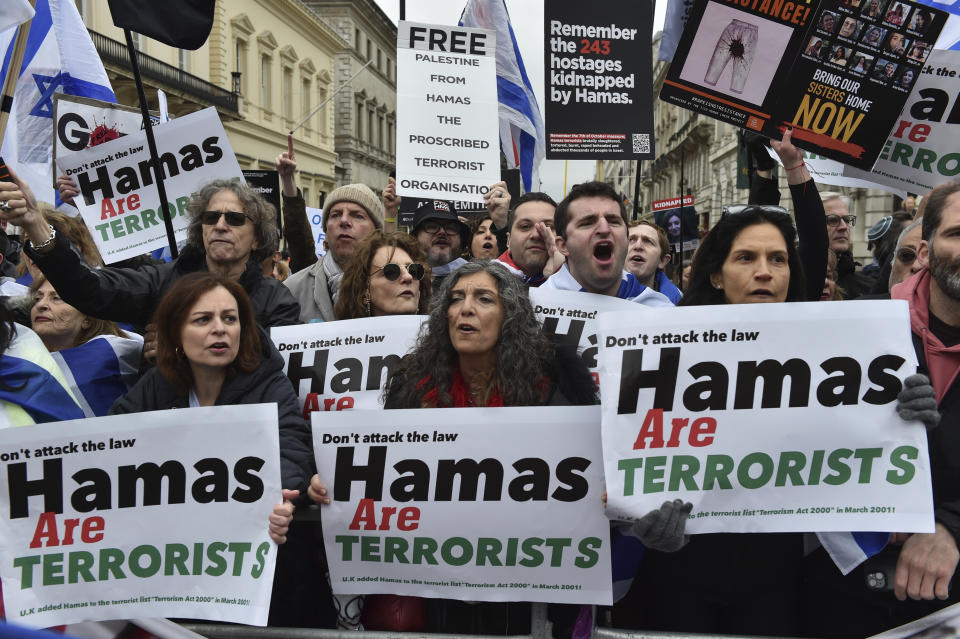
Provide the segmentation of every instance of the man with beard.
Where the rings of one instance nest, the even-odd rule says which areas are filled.
[[[448,274],[467,262],[461,256],[464,246],[469,246],[471,235],[469,227],[460,220],[452,203],[444,200],[426,200],[414,215],[412,234],[426,254],[434,279],[434,287]]]
[[[649,306],[672,306],[672,302],[663,295],[641,284],[634,275],[624,270],[628,241],[628,221],[624,206],[616,191],[606,183],[596,181],[575,185],[567,196],[557,207],[554,219],[558,249],[566,258],[566,263],[543,283],[543,287],[613,296]]]
[[[497,260],[503,264],[518,278],[529,286],[537,287],[561,267],[566,258],[556,247],[556,238],[553,228],[556,203],[548,194],[540,192],[529,192],[519,198],[515,207],[510,211],[507,222],[507,249]]]

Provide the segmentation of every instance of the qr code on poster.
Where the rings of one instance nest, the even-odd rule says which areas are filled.
[[[632,136],[632,143],[633,153],[650,153],[650,134],[640,134],[634,133]]]

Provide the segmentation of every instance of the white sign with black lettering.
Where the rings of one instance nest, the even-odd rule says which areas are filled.
[[[397,194],[409,196],[481,202],[488,186],[500,180],[498,106],[495,61],[496,45],[495,32],[490,30],[423,24],[400,21],[398,33],[397,73]]]

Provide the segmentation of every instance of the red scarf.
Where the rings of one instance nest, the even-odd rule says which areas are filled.
[[[449,392],[453,401],[452,405],[440,406],[439,401],[439,392],[435,385],[425,392],[422,399],[423,407],[471,407],[475,405],[470,390],[457,367],[454,371],[451,387]],[[503,399],[498,389],[495,388],[488,399],[485,407],[503,407]],[[430,375],[417,382],[417,390],[429,385],[433,381]]]

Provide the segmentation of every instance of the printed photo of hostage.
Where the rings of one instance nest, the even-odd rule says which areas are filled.
[[[834,47],[829,59],[828,62],[841,66],[846,66],[852,49],[838,45]]]
[[[882,18],[884,9],[887,3],[887,0],[866,0],[862,11],[862,15],[873,20],[878,20]]]
[[[910,68],[906,68],[901,74],[896,84],[901,88],[908,90],[911,88],[917,72]]]
[[[887,31],[886,29],[876,26],[870,26],[865,32],[861,42],[862,45],[875,48],[879,48]]]
[[[863,23],[851,17],[846,17],[841,26],[838,36],[844,38],[851,40],[856,40],[862,28]]]
[[[933,19],[929,12],[918,8],[909,22],[907,28],[921,36],[925,35]]]
[[[655,215],[656,224],[665,230],[670,244],[675,250],[680,243],[700,238],[699,237],[697,220],[695,208],[689,207],[669,209],[660,212]]]
[[[921,63],[925,62],[932,46],[929,43],[917,41],[909,50],[907,58],[911,61]]]
[[[898,66],[894,61],[883,58],[879,58],[871,74],[871,79],[878,81],[887,82],[891,81],[894,77]]]
[[[902,56],[905,52],[911,41],[902,34],[897,32],[891,32],[884,43],[882,50],[894,56]]]
[[[822,31],[832,35],[836,31],[837,27],[840,22],[840,16],[834,12],[828,11],[824,11],[820,18],[817,28]]]
[[[804,54],[818,58],[820,57],[823,49],[823,42],[822,38],[816,36],[812,36],[804,50]]]
[[[852,59],[850,65],[850,71],[859,74],[866,74],[875,57],[866,54],[858,53]]]

